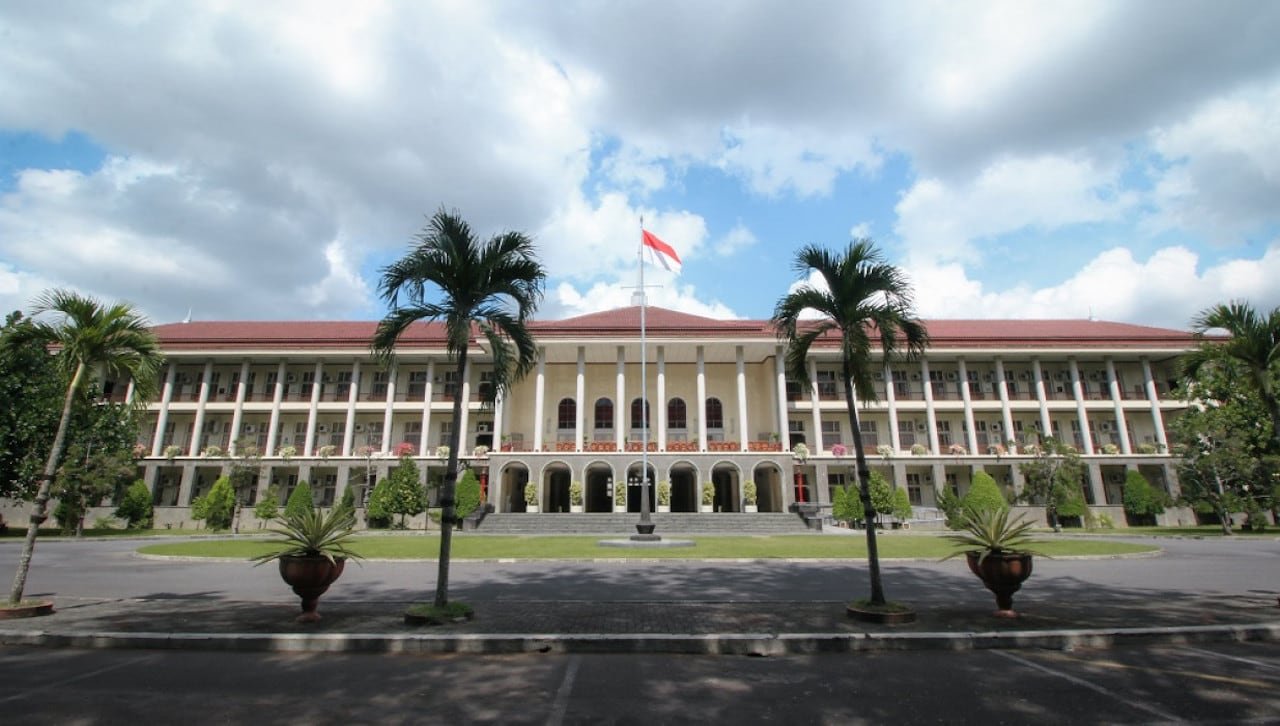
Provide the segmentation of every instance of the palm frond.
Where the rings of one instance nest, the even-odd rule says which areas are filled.
[[[950,559],[972,551],[980,551],[979,563],[992,554],[1041,554],[1028,547],[1039,542],[1028,535],[1035,523],[1021,517],[1010,522],[1008,509],[965,509],[961,521],[962,532],[943,536],[956,544],[957,549],[943,559]]]

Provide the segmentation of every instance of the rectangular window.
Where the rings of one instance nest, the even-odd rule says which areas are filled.
[[[823,446],[829,447],[834,444],[843,444],[840,423],[837,419],[832,421],[823,420],[822,425]]]

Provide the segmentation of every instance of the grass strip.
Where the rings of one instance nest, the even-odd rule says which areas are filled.
[[[866,557],[865,540],[858,536],[779,535],[773,536],[681,536],[696,541],[695,547],[639,550],[599,547],[597,536],[460,536],[453,539],[453,554],[456,559],[764,559],[790,558],[809,559],[862,559]],[[271,543],[261,540],[224,539],[157,544],[141,547],[138,551],[144,554],[175,556],[246,559],[271,551]],[[416,536],[361,536],[354,541],[352,548],[366,559],[433,559],[438,555],[439,537],[433,533]],[[1049,556],[1116,555],[1156,551],[1158,546],[1101,540],[1062,539],[1046,541],[1037,545],[1037,550]],[[953,552],[953,545],[938,536],[884,536],[877,541],[882,558],[939,559]]]

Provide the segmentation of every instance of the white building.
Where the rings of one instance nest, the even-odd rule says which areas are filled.
[[[741,512],[743,481],[755,481],[761,511],[785,512],[794,501],[829,504],[831,487],[854,480],[852,436],[860,435],[872,464],[908,494],[923,515],[936,505],[936,490],[947,485],[963,495],[975,471],[985,470],[1007,487],[1021,487],[1022,447],[1046,432],[1077,447],[1088,467],[1086,496],[1092,508],[1123,526],[1120,492],[1126,470],[1136,468],[1157,486],[1177,490],[1164,423],[1187,405],[1169,398],[1177,357],[1196,344],[1190,332],[1084,320],[935,320],[927,323],[932,342],[923,360],[888,362],[873,395],[858,394],[861,432],[850,431],[835,343],[815,346],[809,366],[814,388],[805,394],[783,375],[782,344],[766,321],[709,319],[657,308],[647,308],[648,420],[641,404],[640,308],[632,307],[562,320],[531,323],[541,351],[537,369],[493,405],[481,403],[489,375],[483,337],[476,337],[467,375],[459,379],[437,326],[420,324],[401,340],[394,368],[383,370],[370,356],[373,322],[191,322],[156,327],[167,362],[160,399],[152,403],[142,430],[145,478],[156,494],[157,526],[187,524],[189,503],[229,468],[246,441],[263,454],[257,490],[242,493],[252,502],[274,484],[286,493],[299,479],[311,482],[318,505],[332,505],[349,483],[362,501],[368,475],[383,477],[407,451],[430,478],[444,470],[436,449],[448,440],[454,396],[466,400],[461,421],[464,460],[481,474],[488,500],[498,512],[523,512],[525,483],[536,482],[541,512],[569,511],[569,482],[584,484],[586,512],[613,510],[612,481],[639,480],[642,441],[648,426],[650,480],[670,482],[674,513],[698,511],[698,483],[714,482],[716,512]],[[804,463],[794,459],[790,448],[802,440],[812,453]],[[130,395],[126,382],[108,383],[108,392],[119,399]],[[638,487],[631,486],[628,508],[638,512]],[[1165,516],[1190,519],[1185,510]]]

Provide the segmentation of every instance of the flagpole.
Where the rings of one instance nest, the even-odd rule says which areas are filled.
[[[641,377],[642,469],[640,477],[641,493],[640,503],[641,511],[640,522],[636,525],[637,533],[633,538],[639,540],[655,540],[660,538],[653,534],[655,526],[650,517],[650,498],[649,494],[647,453],[649,436],[650,410],[647,394],[647,355],[646,322],[647,295],[644,280],[644,238],[643,215],[640,219],[641,243],[638,247],[640,304],[640,325]]]

